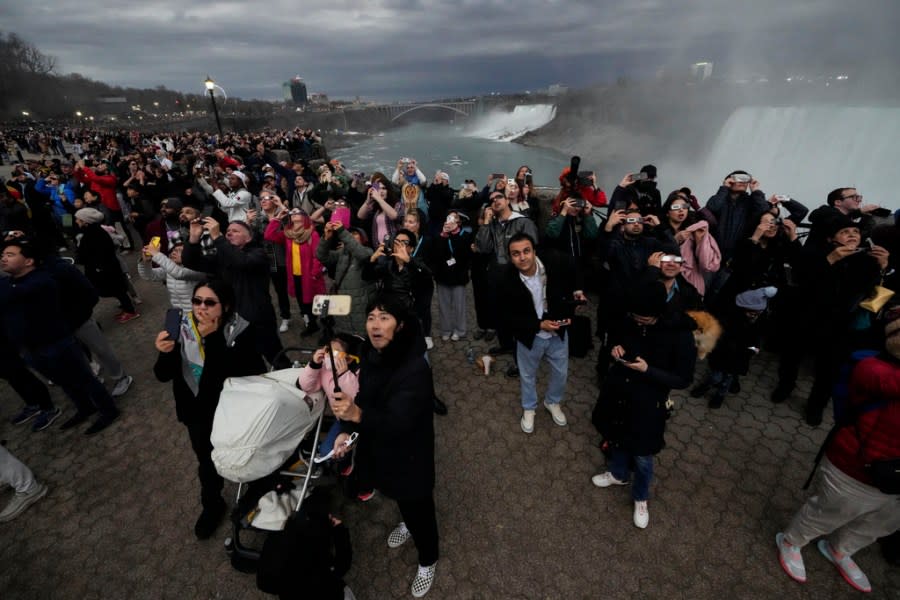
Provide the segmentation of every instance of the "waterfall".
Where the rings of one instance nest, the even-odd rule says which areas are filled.
[[[900,160],[900,108],[880,107],[844,107],[813,106],[809,107],[745,107],[735,110],[728,119],[694,178],[685,178],[702,202],[717,189],[725,175],[736,169],[743,169],[757,177],[765,194],[787,194],[812,209],[825,203],[826,194],[834,188],[856,186],[867,203],[879,204],[893,210],[900,207],[900,202],[893,179]],[[667,180],[677,173],[673,171],[663,175]],[[682,175],[691,175],[688,168]]]
[[[534,105],[517,105],[512,112],[493,110],[488,113],[477,118],[467,126],[464,132],[466,136],[503,141],[510,141],[528,132],[542,127],[554,119],[556,112],[556,106],[547,104],[538,104]]]

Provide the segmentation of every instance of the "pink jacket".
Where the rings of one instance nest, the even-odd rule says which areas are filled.
[[[325,294],[325,273],[322,265],[315,256],[316,250],[319,243],[319,236],[317,232],[313,231],[308,242],[300,245],[301,277],[301,302],[306,304],[312,303],[315,295]],[[293,247],[295,242],[286,237],[282,228],[280,221],[273,219],[269,223],[264,234],[265,240],[284,246],[288,293],[292,297],[297,297],[294,283],[293,270]]]
[[[308,365],[301,370],[298,381],[300,388],[308,394],[320,390],[324,391],[329,400],[333,400],[334,392],[333,376],[328,355],[319,369]],[[359,386],[357,374],[349,370],[339,376],[339,383],[342,392],[351,398],[355,398],[358,392]]]
[[[693,285],[701,296],[705,296],[705,287],[704,274],[716,272],[720,269],[721,255],[718,245],[709,232],[708,222],[700,220],[683,231],[690,233],[700,229],[706,229],[707,233],[703,237],[701,243],[697,246],[693,235],[688,236],[686,240],[680,245],[680,251],[683,259],[682,274],[688,282]]]

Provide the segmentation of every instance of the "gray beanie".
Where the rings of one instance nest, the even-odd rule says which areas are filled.
[[[75,218],[83,222],[90,224],[95,224],[102,223],[105,219],[104,214],[95,208],[80,208],[75,214]]]
[[[755,311],[764,311],[767,307],[768,299],[774,297],[777,293],[777,288],[768,285],[768,287],[760,288],[746,291],[737,295],[735,302],[738,307]]]

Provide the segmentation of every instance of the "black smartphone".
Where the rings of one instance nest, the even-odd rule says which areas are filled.
[[[621,362],[632,363],[636,361],[637,355],[630,351],[626,351],[621,358]]]
[[[182,316],[182,310],[177,308],[171,308],[167,310],[165,317],[165,326],[164,328],[168,335],[168,341],[178,341],[180,332]]]

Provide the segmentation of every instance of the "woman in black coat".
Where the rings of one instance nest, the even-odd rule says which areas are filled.
[[[631,489],[634,502],[634,524],[640,528],[646,528],[649,522],[647,503],[653,472],[653,456],[661,451],[665,444],[664,439],[665,426],[668,415],[667,401],[671,389],[686,389],[692,381],[696,359],[696,350],[691,330],[685,321],[663,322],[658,320],[665,310],[667,293],[662,283],[654,282],[631,291],[627,304],[629,317],[614,339],[610,340],[612,358],[616,361],[605,381],[593,417],[594,423],[610,446],[609,471],[593,477],[592,482],[597,486],[625,485],[631,477],[632,464],[636,475]]]
[[[115,297],[120,303],[122,311],[115,319],[122,324],[139,316],[131,299],[128,294],[128,282],[117,257],[115,244],[107,231],[103,229],[102,224],[104,217],[100,211],[90,208],[82,208],[75,213],[75,219],[81,235],[78,245],[76,257],[77,262],[84,266],[85,275],[101,297]]]
[[[197,458],[203,510],[195,525],[195,534],[198,539],[207,539],[214,533],[226,511],[226,505],[221,496],[224,481],[216,470],[211,458],[212,446],[210,439],[214,417],[220,394],[226,378],[261,374],[266,371],[262,356],[256,351],[249,323],[234,311],[234,292],[230,284],[215,280],[197,285],[192,300],[193,311],[182,316],[178,340],[171,340],[165,330],[157,335],[155,345],[160,354],[154,366],[154,374],[160,382],[172,381],[177,419],[187,427],[192,447]]]
[[[424,357],[425,347],[416,317],[396,298],[384,297],[373,301],[367,309],[366,327],[368,339],[363,350],[359,378],[360,387],[355,399],[345,398],[342,393],[336,393],[331,405],[335,415],[341,420],[344,431],[335,441],[336,454],[344,454],[343,443],[352,431],[359,432],[356,462],[360,478],[397,501],[403,520],[388,536],[389,547],[398,547],[412,537],[419,554],[419,567],[412,585],[413,596],[420,597],[427,593],[433,581],[438,554],[438,533],[432,492],[435,479],[432,404],[433,385],[431,371]]]

